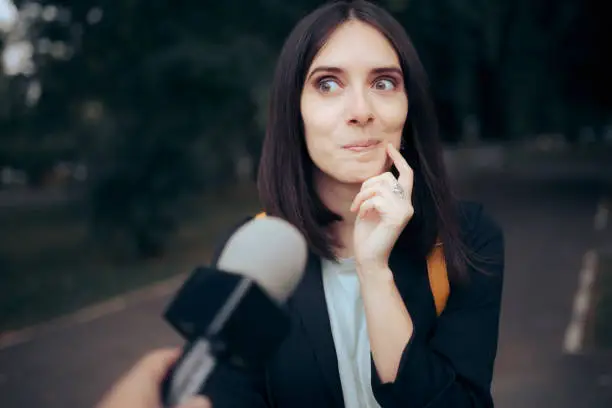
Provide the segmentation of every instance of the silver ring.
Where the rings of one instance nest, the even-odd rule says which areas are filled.
[[[405,191],[401,185],[400,186],[399,182],[395,181],[393,184],[391,191],[402,199],[406,199],[406,195]]]

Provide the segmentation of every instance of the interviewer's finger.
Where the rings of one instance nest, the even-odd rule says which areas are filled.
[[[205,397],[199,396],[190,399],[184,403],[178,406],[177,408],[212,408],[212,405],[209,399]]]
[[[166,348],[164,349],[159,349],[151,352],[144,356],[135,367],[134,371],[146,373],[153,376],[156,381],[161,381],[173,363],[175,363],[180,354],[180,349],[174,348]]]

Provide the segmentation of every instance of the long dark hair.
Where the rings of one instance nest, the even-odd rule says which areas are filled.
[[[287,38],[278,60],[271,90],[267,129],[259,165],[258,186],[261,201],[266,212],[285,219],[301,230],[315,254],[334,260],[333,239],[329,233],[329,224],[342,219],[324,206],[315,190],[313,180],[313,163],[306,149],[300,106],[300,99],[307,72],[315,56],[338,26],[350,20],[359,20],[372,26],[385,36],[396,50],[405,79],[405,88],[411,103],[402,137],[404,145],[402,153],[414,171],[413,205],[416,212],[396,243],[411,256],[422,259],[428,255],[438,240],[442,242],[451,281],[464,275],[467,260],[460,237],[457,208],[451,192],[443,161],[434,106],[428,90],[428,80],[413,44],[402,26],[386,11],[371,3],[359,1],[336,1],[321,6],[301,20]]]

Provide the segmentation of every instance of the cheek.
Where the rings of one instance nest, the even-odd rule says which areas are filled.
[[[333,132],[341,121],[343,106],[341,102],[336,100],[332,101],[328,101],[310,96],[302,98],[301,111],[304,127],[312,133],[318,135],[325,135]]]
[[[393,133],[397,133],[400,137],[407,118],[408,110],[408,102],[406,96],[402,97],[399,97],[395,100],[380,104],[379,116],[386,132]]]
[[[301,111],[304,128],[306,144],[310,154],[315,162],[320,158],[322,159],[326,156],[332,154],[339,142],[335,138],[339,124],[341,124],[341,114],[338,110],[338,105],[334,105],[326,104],[321,101],[311,101],[306,97],[302,102]]]

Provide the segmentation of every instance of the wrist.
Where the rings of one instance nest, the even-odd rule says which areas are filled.
[[[391,270],[387,264],[372,263],[372,264],[356,264],[357,273],[361,282],[363,283],[367,282],[369,284],[386,284],[393,281],[393,275]]]
[[[359,272],[368,273],[372,272],[383,271],[389,268],[388,262],[388,258],[380,257],[382,258],[366,258],[355,256],[355,263],[356,267]]]

